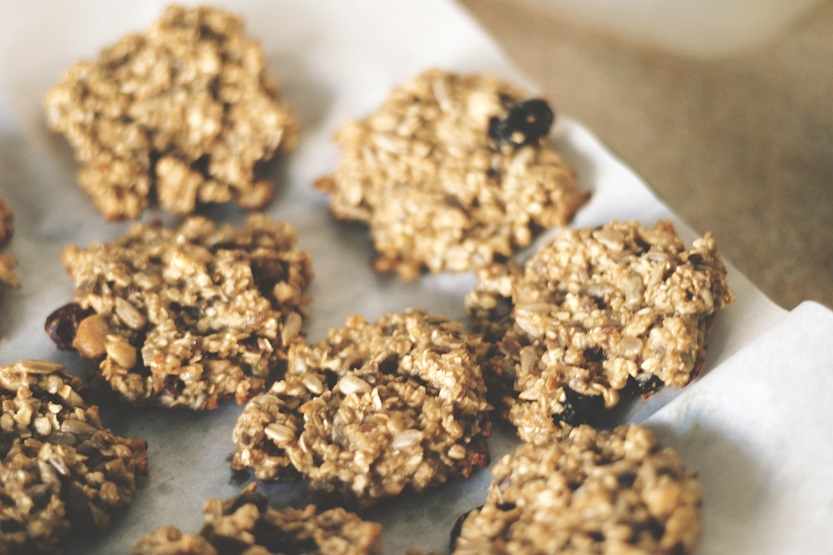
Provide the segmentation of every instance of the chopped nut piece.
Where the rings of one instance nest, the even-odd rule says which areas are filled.
[[[560,421],[572,425],[586,422],[619,402],[620,392],[632,383],[635,390],[650,391],[660,384],[682,387],[699,373],[705,350],[705,336],[717,311],[735,299],[726,281],[726,271],[711,233],[695,241],[691,249],[686,250],[670,222],[660,222],[654,229],[645,229],[635,222],[613,222],[599,228],[562,231],[524,264],[491,265],[478,271],[479,282],[466,298],[466,307],[478,329],[494,342],[493,357],[483,370],[493,401],[505,418],[517,426],[522,440],[544,443],[560,430]]]
[[[128,508],[136,488],[136,475],[147,475],[147,443],[118,436],[103,427],[98,415],[98,407],[86,405],[78,392],[80,380],[65,373],[62,365],[45,361],[23,360],[16,364],[0,367],[0,431],[0,549],[1,553],[59,552],[62,539],[71,529],[81,529],[93,525],[104,529],[115,514]]]
[[[335,495],[359,505],[369,505],[380,498],[397,495],[406,488],[419,492],[454,478],[468,477],[473,470],[489,463],[487,439],[491,432],[480,363],[483,350],[479,339],[462,331],[460,325],[415,309],[398,314],[389,314],[372,325],[359,316],[350,317],[343,328],[331,330],[328,339],[315,345],[296,343],[289,349],[287,374],[267,392],[253,398],[240,416],[232,438],[237,446],[232,463],[235,470],[251,466],[259,479],[270,480],[294,477],[299,473],[310,479],[313,492]]]
[[[110,220],[139,217],[154,195],[165,209],[180,214],[191,214],[199,204],[235,201],[245,208],[260,208],[272,197],[273,184],[256,178],[256,167],[272,158],[277,152],[295,147],[299,127],[292,109],[279,99],[280,84],[266,73],[267,60],[258,43],[244,35],[243,23],[237,16],[211,7],[188,8],[171,5],[145,34],[129,34],[101,52],[97,62],[81,61],[67,71],[45,98],[45,111],[50,127],[65,136],[82,166],[78,177],[80,185],[93,199],[97,208]]]
[[[105,317],[99,314],[94,314],[86,318],[79,323],[72,345],[84,358],[94,359],[104,354],[106,350],[107,335],[109,326]]]
[[[599,431],[583,425],[569,430],[562,440],[540,446],[525,444],[499,461],[493,469],[494,481],[488,491],[485,505],[469,512],[461,524],[458,538],[452,540],[454,555],[478,555],[491,552],[499,544],[501,552],[521,555],[545,553],[574,554],[584,553],[683,554],[692,552],[700,534],[700,489],[694,475],[688,473],[672,450],[658,446],[651,432],[637,425],[621,426],[611,432]]]
[[[527,246],[538,229],[566,225],[589,196],[577,190],[573,171],[546,142],[553,116],[550,108],[540,99],[523,102],[525,93],[487,75],[462,76],[431,69],[395,88],[379,109],[361,122],[347,121],[333,137],[343,153],[333,176],[320,179],[315,187],[331,196],[330,205],[335,217],[367,223],[378,257],[373,266],[380,272],[397,272],[402,279],[413,279],[423,272],[466,271],[478,265],[508,258],[517,248]]]
[[[381,555],[381,525],[361,520],[358,516],[339,508],[317,513],[315,506],[309,505],[302,510],[291,508],[277,510],[270,507],[266,498],[247,487],[237,498],[228,500],[210,499],[205,503],[205,524],[199,534],[185,534],[170,525],[156,530],[138,541],[131,551],[131,555],[213,555],[230,552],[251,554],[284,553],[318,553],[330,555]]]
[[[313,278],[309,254],[295,249],[296,234],[289,224],[275,222],[261,214],[252,214],[243,228],[218,227],[203,217],[190,217],[176,230],[154,224],[134,226],[120,239],[82,249],[72,245],[63,250],[62,259],[77,288],[72,303],[50,315],[46,328],[59,347],[71,343],[83,357],[99,363],[99,378],[129,403],[200,409],[215,408],[219,400],[233,396],[241,403],[276,379],[288,345],[301,339],[302,317],[310,300],[301,293]],[[91,314],[75,324],[81,314]]]

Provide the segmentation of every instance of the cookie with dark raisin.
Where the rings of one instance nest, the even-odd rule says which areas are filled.
[[[546,100],[530,97],[523,91],[488,75],[463,75],[432,69],[394,88],[378,110],[361,121],[346,121],[333,136],[342,154],[334,175],[318,180],[317,187],[330,195],[330,208],[336,218],[367,223],[377,255],[374,266],[380,272],[394,272],[404,279],[412,279],[424,272],[465,271],[479,264],[506,259],[519,248],[526,246],[540,229],[566,225],[589,196],[577,189],[573,171],[551,147],[548,138],[555,115]]]
[[[147,474],[147,445],[145,441],[129,439],[116,435],[104,427],[98,415],[98,407],[88,405],[82,396],[80,380],[65,373],[62,365],[44,361],[24,360],[14,364],[0,367],[0,536],[0,553],[59,553],[62,540],[70,531],[108,527],[112,518],[129,507],[136,489],[136,477]]]
[[[125,403],[212,410],[220,400],[233,397],[240,403],[269,386],[282,372],[287,346],[300,338],[309,299],[303,292],[313,277],[310,255],[296,248],[296,231],[286,222],[276,222],[262,214],[252,214],[239,229],[226,224],[219,227],[204,217],[191,217],[174,229],[157,224],[135,225],[119,239],[82,248],[72,245],[65,249],[61,257],[76,286],[73,301],[49,315],[45,329],[60,348],[74,349],[97,366],[97,381],[115,391]]]
[[[264,393],[253,398],[242,412],[233,434],[236,449],[232,464],[235,469],[252,467],[257,478],[264,480],[293,478],[300,474],[309,479],[312,492],[364,506],[407,490],[420,492],[455,478],[469,477],[473,470],[489,463],[487,438],[490,434],[489,407],[480,367],[482,349],[479,338],[463,331],[460,325],[419,309],[389,314],[370,324],[359,316],[349,317],[344,327],[331,330],[328,338],[314,345],[299,343],[289,348],[287,375]]]
[[[494,264],[477,271],[479,282],[465,300],[475,328],[483,332],[492,346],[492,355],[484,370],[492,399],[504,417],[517,426],[522,440],[545,442],[563,426],[590,422],[618,403],[621,395],[636,391],[645,395],[664,385],[682,388],[700,372],[705,352],[705,338],[717,311],[735,299],[726,281],[726,271],[711,233],[696,240],[687,250],[669,221],[648,229],[635,222],[612,222],[606,226],[562,231],[524,263]]]
[[[576,554],[583,553],[686,554],[694,551],[701,529],[701,492],[695,475],[687,471],[674,451],[660,446],[650,431],[638,425],[621,426],[608,433],[584,425],[569,429],[561,440],[545,445],[523,444],[513,453],[504,457],[493,468],[494,480],[488,491],[485,504],[465,514],[452,540],[453,555],[477,555],[496,551],[524,555],[545,553]]]

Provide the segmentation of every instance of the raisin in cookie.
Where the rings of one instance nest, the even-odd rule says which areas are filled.
[[[500,409],[525,441],[545,441],[558,430],[560,420],[573,426],[618,403],[621,391],[627,386],[647,394],[662,385],[683,387],[700,371],[705,349],[705,337],[717,310],[734,300],[726,281],[726,271],[711,233],[695,241],[691,249],[686,249],[669,222],[661,222],[649,230],[634,222],[613,222],[599,228],[562,231],[524,264],[491,265],[478,271],[479,282],[466,298],[466,307],[478,328],[494,343],[494,356],[483,373]]]
[[[696,478],[686,471],[675,452],[659,446],[650,431],[637,425],[621,426],[610,432],[597,430],[585,425],[570,429],[562,440],[540,446],[525,444],[499,461],[493,469],[494,481],[488,491],[485,504],[465,517],[453,547],[455,555],[478,555],[482,553],[543,554],[547,553],[574,554],[584,553],[681,554],[692,552],[700,533],[700,489]]]
[[[68,532],[93,525],[99,528],[107,528],[112,517],[129,506],[136,488],[136,475],[147,475],[146,442],[117,436],[103,426],[98,415],[98,407],[86,405],[80,393],[81,380],[65,373],[61,365],[43,361],[25,360],[0,368],[0,501],[0,553],[59,552],[62,539]]]
[[[314,345],[299,343],[290,347],[286,377],[273,385],[269,391],[250,400],[239,420],[232,436],[237,447],[233,460],[234,469],[253,467],[256,478],[267,480],[293,477],[299,473],[310,479],[312,491],[334,495],[365,506],[380,498],[397,495],[406,488],[419,492],[453,478],[468,477],[475,468],[487,465],[489,458],[486,438],[491,432],[480,365],[481,347],[479,339],[462,331],[460,325],[417,309],[384,316],[372,325],[359,316],[350,317],[343,328],[331,330],[328,339]]]
[[[218,228],[209,220],[198,216],[187,219],[177,230],[156,224],[133,226],[122,238],[81,249],[73,245],[65,249],[61,257],[76,286],[73,302],[55,311],[48,319],[45,327],[60,348],[76,349],[82,357],[99,363],[98,377],[129,403],[205,409],[216,408],[218,400],[233,396],[241,403],[273,382],[288,345],[298,339],[309,299],[302,292],[312,279],[311,259],[307,253],[295,249],[296,233],[289,224],[275,222],[262,214],[252,214],[239,230],[226,224]]]
[[[303,509],[290,508],[279,510],[270,507],[266,498],[248,487],[238,497],[228,500],[210,499],[205,506],[205,522],[200,534],[184,533],[170,525],[156,530],[136,543],[131,551],[131,555],[218,555],[222,554],[317,553],[336,555],[381,555],[381,526],[376,523],[364,521],[354,514],[338,508],[316,513],[316,507],[309,505]]]
[[[294,147],[299,126],[291,108],[279,99],[279,83],[265,72],[267,61],[258,43],[244,35],[243,23],[237,16],[209,7],[186,8],[171,5],[145,34],[129,34],[101,52],[97,62],[81,61],[67,71],[45,98],[45,111],[49,126],[66,138],[82,166],[77,180],[108,220],[139,217],[151,198],[157,198],[161,207],[179,214],[192,213],[199,204],[234,202],[246,208],[261,208],[272,196],[273,184],[255,177],[257,167],[280,151]]]
[[[526,100],[526,93],[485,74],[464,76],[432,69],[396,87],[378,110],[363,121],[345,122],[333,137],[343,153],[334,175],[319,180],[315,186],[331,195],[330,206],[335,217],[367,223],[378,257],[373,264],[378,271],[398,273],[403,279],[413,279],[424,271],[466,271],[477,264],[507,259],[515,249],[528,245],[538,229],[565,225],[589,196],[577,190],[572,169],[548,146],[547,139],[554,114],[545,101],[537,99]]]

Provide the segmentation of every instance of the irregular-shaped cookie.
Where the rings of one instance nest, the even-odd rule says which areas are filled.
[[[663,385],[682,387],[699,373],[705,350],[705,338],[717,310],[734,301],[726,280],[726,271],[711,233],[695,241],[691,249],[686,249],[669,222],[661,222],[649,230],[634,222],[613,222],[599,228],[564,230],[523,264],[493,265],[478,271],[479,282],[466,299],[466,306],[476,325],[494,344],[494,355],[484,373],[501,413],[516,426],[524,441],[547,441],[563,421],[574,426],[617,404],[622,390],[629,386],[646,394]]]
[[[255,176],[259,165],[271,159],[279,151],[294,148],[299,127],[291,108],[279,99],[279,83],[266,73],[267,60],[258,42],[245,36],[243,22],[237,16],[214,8],[170,6],[145,34],[129,34],[103,50],[95,62],[81,61],[67,71],[45,98],[45,112],[50,128],[67,138],[81,167],[77,180],[108,220],[139,217],[153,197],[163,208],[179,214],[191,214],[201,204],[235,202],[246,208],[261,208],[273,195],[273,184]]]
[[[253,467],[255,476],[266,481],[302,475],[309,478],[312,491],[335,494],[347,501],[367,506],[380,498],[397,495],[406,488],[419,492],[453,478],[466,477],[489,462],[486,438],[491,432],[480,364],[481,340],[462,331],[460,325],[417,309],[384,316],[372,325],[359,316],[350,317],[343,328],[331,330],[328,338],[314,345],[299,343],[290,347],[286,377],[274,384],[269,391],[252,399],[242,413],[232,436],[237,447],[233,460],[234,469]]]
[[[8,553],[59,552],[62,539],[69,531],[94,526],[105,529],[114,515],[128,508],[136,488],[136,475],[147,475],[147,445],[144,441],[132,440],[116,435],[102,426],[96,406],[88,406],[80,394],[80,380],[63,372],[63,366],[45,361],[24,360],[14,364],[0,367],[0,501],[0,551]]]
[[[425,271],[466,271],[474,266],[508,258],[516,249],[527,245],[539,229],[566,225],[589,196],[577,190],[572,170],[546,142],[554,116],[550,107],[541,99],[528,99],[527,93],[487,75],[463,75],[431,69],[395,88],[377,111],[363,121],[346,121],[333,137],[343,153],[333,176],[319,180],[315,186],[331,195],[330,206],[335,217],[367,223],[378,256],[373,267],[382,272],[397,272],[402,279],[412,279]]]
[[[96,361],[99,368],[98,376],[127,402],[196,409],[215,409],[219,400],[233,396],[241,403],[270,384],[277,377],[288,345],[298,339],[309,299],[302,292],[312,279],[311,256],[295,248],[296,234],[290,224],[274,222],[263,214],[252,214],[239,230],[226,224],[218,228],[209,220],[198,216],[187,219],[177,230],[156,224],[133,226],[122,238],[81,249],[73,245],[64,250],[61,257],[76,286],[73,302],[55,311],[48,319],[45,327],[60,348],[75,348],[83,358]]]
[[[331,555],[381,555],[381,526],[376,523],[364,521],[354,514],[338,508],[318,513],[312,504],[302,509],[287,508],[280,511],[270,507],[266,498],[248,487],[238,497],[229,500],[209,499],[205,505],[205,523],[200,534],[186,534],[171,525],[156,530],[136,543],[131,551],[131,555],[203,555],[291,553],[319,553]]]
[[[483,506],[470,512],[463,521],[458,538],[452,540],[454,555],[479,555],[483,553],[541,554],[618,553],[659,555],[692,553],[700,533],[700,488],[695,476],[687,472],[674,451],[659,446],[650,431],[637,425],[621,426],[611,432],[597,431],[585,424],[569,430],[563,439],[546,445],[525,444],[499,461],[493,468],[494,479]]]

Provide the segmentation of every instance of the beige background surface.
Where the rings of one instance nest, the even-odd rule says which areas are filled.
[[[497,40],[515,64],[532,79],[559,110],[583,122],[656,190],[672,209],[699,232],[713,230],[726,257],[777,303],[790,310],[803,300],[816,300],[833,308],[833,4],[828,2],[765,46],[729,57],[696,59],[664,52],[581,28],[510,0],[459,0]]]

